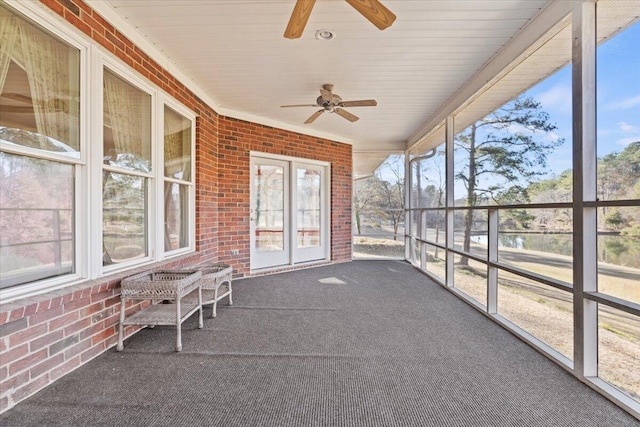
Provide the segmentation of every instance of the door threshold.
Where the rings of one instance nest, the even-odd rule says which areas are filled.
[[[291,265],[291,264],[250,270],[250,276],[254,277],[255,276],[265,275],[279,273],[289,271],[293,271],[316,267],[326,265],[330,265],[335,263],[330,260],[317,260],[319,261],[304,262]]]

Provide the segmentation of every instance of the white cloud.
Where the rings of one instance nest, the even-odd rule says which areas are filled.
[[[512,135],[518,134],[530,136],[535,135],[534,138],[542,138],[543,141],[552,143],[558,141],[561,137],[557,132],[552,131],[541,133],[543,132],[537,132],[521,124],[517,123],[512,123],[503,130]]]
[[[624,146],[625,147],[633,142],[640,141],[640,134],[639,134],[632,136],[623,138],[616,141],[618,145]]]
[[[571,87],[564,84],[556,84],[548,90],[535,97],[542,105],[544,110],[557,110],[563,113],[570,114],[572,110],[572,96]]]
[[[634,133],[640,132],[640,127],[633,125],[631,125],[625,122],[622,121],[617,123],[620,130],[627,133],[633,132]]]
[[[610,111],[619,110],[625,110],[640,106],[640,95],[616,101],[610,102],[603,106],[604,110]]]
[[[554,142],[558,141],[560,138],[560,136],[555,132],[551,131],[546,134],[545,138],[547,141]]]
[[[510,134],[529,134],[533,133],[530,129],[519,123],[512,123],[508,125],[508,127],[504,130]]]

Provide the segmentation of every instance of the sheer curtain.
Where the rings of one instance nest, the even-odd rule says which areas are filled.
[[[130,155],[134,157],[123,164],[115,158],[110,159],[116,164],[145,172],[150,170],[149,162],[150,158],[150,103],[149,96],[113,74],[105,70],[104,75],[104,105],[105,125],[111,127],[116,155]],[[107,154],[105,147],[105,157]]]
[[[16,50],[16,43],[19,30],[16,17],[4,8],[0,8],[0,21],[2,24],[0,27],[0,93],[2,93],[11,60],[14,55],[14,50]]]
[[[147,192],[149,178],[138,174],[151,172],[151,96],[116,75],[105,68],[103,73],[104,89],[104,139],[103,144],[105,165],[116,166],[128,171],[115,171],[108,168],[103,169],[103,265],[127,261],[148,255],[147,239],[148,227],[147,217],[148,213]]]
[[[187,184],[191,179],[191,121],[165,106],[164,125],[164,173],[166,177],[183,180],[186,184],[165,182],[164,202],[165,206],[165,250],[172,250],[188,246],[188,197],[190,189]]]
[[[55,144],[55,149],[48,141],[42,140],[40,148],[71,152],[79,151],[78,127],[79,105],[79,78],[78,74],[79,52],[36,27],[12,14],[4,8],[0,8],[0,19],[2,23],[0,30],[0,88],[4,87],[11,61],[13,61],[25,70],[29,84],[30,95],[36,121],[37,133],[63,143],[65,145]]]
[[[165,176],[188,181],[192,178],[190,176],[191,154],[191,143],[190,139],[191,133],[191,122],[179,114],[168,108],[165,108],[164,123],[164,150]]]
[[[77,81],[73,82],[70,73],[70,48],[54,38],[29,24],[23,24],[20,30],[24,65],[28,76],[38,132],[42,134],[67,144],[76,151],[78,150],[77,141],[71,141],[70,103],[74,102],[72,94],[80,92],[71,88],[77,87]]]
[[[186,247],[189,245],[188,237],[189,229],[188,217],[189,213],[189,196],[190,186],[175,183],[165,182],[164,189],[164,195],[165,207],[164,212],[165,238],[165,250],[168,251]]]

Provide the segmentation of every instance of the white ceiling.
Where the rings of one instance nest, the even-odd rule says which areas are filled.
[[[343,0],[318,0],[301,38],[293,40],[282,37],[296,0],[92,0],[90,4],[108,19],[118,18],[117,27],[150,44],[166,57],[159,63],[173,63],[223,114],[351,143],[354,150],[354,174],[361,175],[371,171],[391,152],[404,151],[407,143],[457,91],[514,38],[550,1],[546,0],[381,0],[396,15],[398,20],[389,28],[381,32]],[[323,83],[334,83],[336,92],[345,100],[376,99],[379,106],[348,108],[361,119],[353,124],[336,115],[325,114],[309,125],[302,124],[317,108],[279,108],[284,104],[313,104]],[[337,34],[333,41],[320,41],[314,38],[317,29],[331,29]]]

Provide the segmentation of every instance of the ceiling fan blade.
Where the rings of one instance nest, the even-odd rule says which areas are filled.
[[[352,122],[359,120],[359,117],[356,116],[350,113],[343,109],[339,108],[334,108],[334,112],[344,118]]]
[[[319,105],[315,104],[298,104],[294,105],[284,105],[280,106],[281,108],[298,107],[316,107]]]
[[[392,25],[397,16],[388,9],[377,0],[345,0],[368,20],[381,30],[385,29]]]
[[[377,106],[377,104],[376,100],[371,99],[369,100],[365,100],[347,101],[343,101],[339,103],[340,108],[341,107],[351,107],[372,106]]]
[[[284,34],[285,38],[293,39],[301,37],[310,15],[316,0],[297,0],[296,4],[292,13]]]
[[[317,111],[307,119],[304,123],[305,124],[309,124],[316,120],[325,110],[323,109]]]

